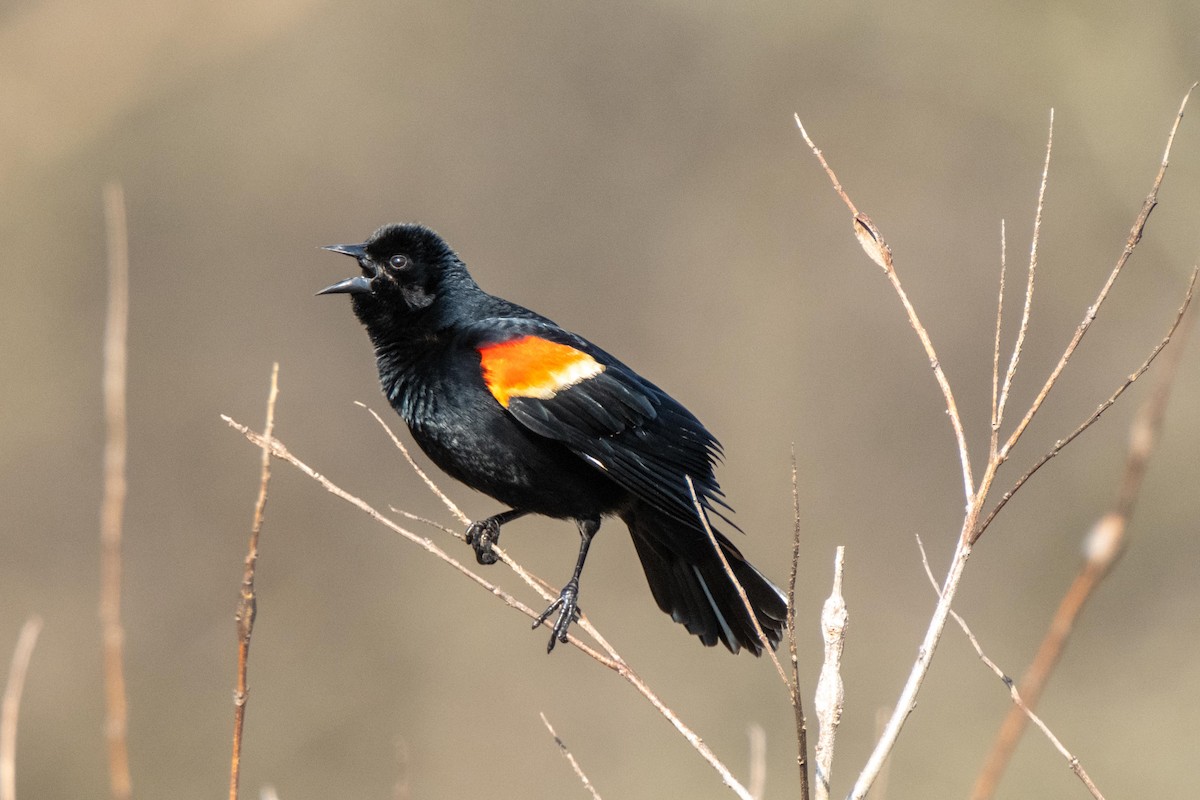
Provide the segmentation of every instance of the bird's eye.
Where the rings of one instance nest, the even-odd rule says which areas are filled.
[[[397,254],[390,257],[389,264],[392,268],[399,270],[405,269],[409,266],[410,262],[409,258],[405,255],[401,254]]]

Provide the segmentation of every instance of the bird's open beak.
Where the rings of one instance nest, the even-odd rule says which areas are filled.
[[[371,292],[371,284],[369,279],[362,275],[344,280],[327,287],[316,293],[320,295],[340,293],[361,294]],[[365,256],[365,246],[361,244],[348,245],[341,244],[326,246],[321,248],[360,259]]]
[[[343,244],[328,245],[321,248],[327,250],[347,255],[352,257],[359,258],[365,255],[365,244],[359,244],[349,245]]]

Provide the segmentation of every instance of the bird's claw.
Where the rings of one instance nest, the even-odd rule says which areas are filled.
[[[465,537],[466,543],[472,546],[478,563],[482,565],[492,565],[498,561],[498,556],[491,547],[498,542],[500,531],[500,523],[493,518],[483,520],[471,523],[468,527]]]
[[[546,652],[550,653],[558,642],[567,643],[570,623],[580,619],[580,611],[578,607],[579,586],[575,581],[571,581],[562,590],[558,598],[549,605],[539,616],[532,626],[534,630],[545,623],[557,610],[558,614],[554,623]]]

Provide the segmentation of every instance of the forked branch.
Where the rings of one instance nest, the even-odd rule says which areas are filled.
[[[949,570],[939,590],[939,596],[917,656],[884,731],[848,797],[858,800],[864,798],[895,744],[904,723],[913,708],[941,636],[973,545],[994,515],[981,522],[984,507],[998,471],[1036,415],[1084,337],[1142,235],[1164,177],[1172,145],[1191,91],[1187,91],[1173,122],[1159,170],[1131,230],[1122,253],[1047,380],[1011,434],[1001,446],[999,432],[1010,389],[1024,343],[1032,301],[1040,229],[1053,133],[1048,137],[1046,157],[1039,193],[1022,323],[1002,386],[999,379],[999,345],[1003,308],[1003,273],[993,356],[992,431],[986,467],[976,488],[972,477],[970,457],[953,393],[928,335],[899,280],[891,250],[874,223],[856,207],[797,116],[796,121],[807,145],[818,159],[834,189],[852,213],[854,233],[872,260],[883,268],[897,294],[925,350],[942,393],[958,446],[967,504]],[[1078,430],[1062,441],[1004,498],[1004,503],[1040,464],[1052,457],[1095,421],[1144,370],[1166,343],[1165,339],[1138,372]],[[1184,307],[1192,294],[1190,286]]]

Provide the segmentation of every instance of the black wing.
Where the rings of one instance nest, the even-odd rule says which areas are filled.
[[[634,495],[663,512],[694,527],[700,528],[686,479],[689,475],[703,507],[729,521],[721,509],[729,510],[714,474],[714,464],[721,456],[720,444],[691,413],[666,393],[593,344],[543,320],[508,318],[488,320],[472,327],[468,334],[480,357],[482,376],[489,390],[517,421],[539,435],[559,441]]]

